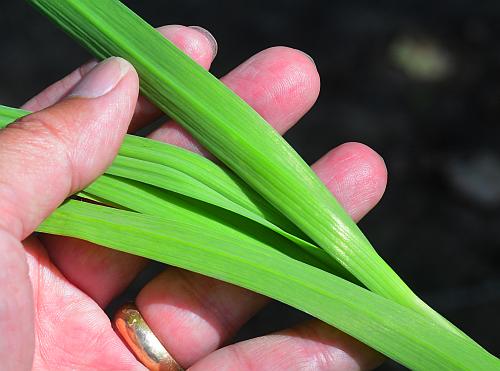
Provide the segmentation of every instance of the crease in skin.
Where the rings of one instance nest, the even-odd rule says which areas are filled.
[[[2,259],[0,273],[0,287],[2,287],[2,295],[0,299],[0,350],[3,357],[8,356],[1,361],[2,367],[9,370],[22,370],[30,368],[32,354],[29,353],[34,349],[33,322],[32,288],[29,282],[29,269],[23,246],[13,235],[0,227],[0,255]],[[16,324],[23,323],[22,327]]]
[[[65,367],[69,369],[113,369],[112,365],[121,365],[117,369],[127,364],[134,365],[135,361],[115,335],[104,312],[82,292],[68,282],[60,272],[51,262],[40,242],[35,237],[30,237],[25,243],[30,271],[31,282],[34,289],[35,310],[35,333],[38,340],[35,347],[34,369],[51,369]],[[110,352],[115,355],[115,359],[102,359],[102,354],[93,349]]]
[[[19,175],[0,182],[0,191],[3,195],[0,207],[3,220],[10,220],[9,225],[4,225],[5,228],[14,228],[10,232],[20,240],[26,237],[49,212],[46,208],[61,201],[70,193],[74,174],[69,168],[69,154],[64,147],[65,140],[59,130],[48,125],[50,114],[45,121],[40,114],[37,118],[21,120],[0,132],[0,140],[2,144],[2,152],[4,173],[17,174]],[[59,174],[70,174],[70,176],[64,176],[56,186],[57,193],[65,195],[59,197],[46,187],[31,181],[35,179],[43,179],[47,177],[47,168],[51,176]],[[30,199],[35,195],[45,202],[38,208],[33,209],[33,205],[24,201]],[[42,162],[46,166],[43,168],[31,166]],[[21,123],[30,121],[25,126]]]
[[[315,365],[314,370],[330,370],[334,364],[338,369],[347,370],[371,369],[380,364],[384,358],[380,353],[369,349],[366,345],[356,340],[351,338],[337,329],[333,328],[318,320],[310,320],[294,328],[280,332],[279,334],[289,337],[291,342],[296,342],[298,347],[303,349],[303,354],[304,361],[310,360],[311,364]]]
[[[151,139],[175,145],[186,149],[192,152],[197,153],[213,160],[213,156],[204,148],[197,142],[193,138],[187,131],[180,126],[174,122],[170,121],[161,126],[154,131],[149,137]]]

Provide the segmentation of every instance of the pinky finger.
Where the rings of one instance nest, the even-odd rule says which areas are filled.
[[[224,347],[202,359],[191,367],[190,371],[207,370],[310,370],[372,370],[383,362],[383,356],[358,341],[318,320],[312,320],[292,329],[288,329],[277,333],[241,342]]]

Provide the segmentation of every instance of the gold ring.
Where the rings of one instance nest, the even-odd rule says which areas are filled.
[[[181,367],[168,352],[155,335],[145,321],[137,308],[134,304],[126,304],[119,308],[115,315],[113,323],[117,332],[128,347],[140,362],[150,370],[161,371],[183,371]]]

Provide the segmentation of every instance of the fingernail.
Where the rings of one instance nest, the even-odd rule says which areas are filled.
[[[130,70],[131,66],[128,62],[121,58],[113,57],[105,60],[98,64],[89,72],[82,79],[71,92],[67,97],[95,98],[103,96],[113,90],[121,80]]]
[[[213,54],[214,58],[217,54],[218,50],[218,44],[215,38],[209,31],[204,28],[200,26],[188,26],[191,28],[199,32],[204,35],[211,45],[212,47]]]

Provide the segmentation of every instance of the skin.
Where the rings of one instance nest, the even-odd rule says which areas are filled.
[[[48,88],[25,104],[24,108],[38,112],[0,132],[0,334],[0,355],[3,370],[52,370],[56,369],[103,370],[144,370],[115,333],[102,309],[128,285],[147,263],[144,259],[114,251],[79,240],[55,236],[32,234],[37,225],[69,195],[83,188],[102,173],[115,156],[126,131],[134,131],[161,114],[145,99],[138,96],[138,77],[131,66],[113,89],[103,96],[96,98],[66,97],[95,68],[96,62],[90,62]],[[268,303],[269,299],[238,287],[170,266],[145,286],[137,298],[137,305],[157,337],[182,366],[194,370],[349,370],[372,369],[383,360],[379,354],[339,331],[315,320],[276,333],[223,347],[245,322]],[[319,93],[320,81],[315,65],[308,56],[294,49],[279,47],[261,51],[236,68],[221,80],[249,103],[282,134],[292,126],[313,106]],[[380,200],[386,185],[386,170],[383,160],[373,150],[359,143],[346,143],[331,150],[313,165],[314,170],[355,220],[359,220]],[[160,28],[161,32],[205,68],[209,68],[216,52],[214,42],[198,29],[175,25]],[[205,154],[205,150],[174,122],[167,122],[150,135],[153,139],[172,143]]]

